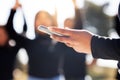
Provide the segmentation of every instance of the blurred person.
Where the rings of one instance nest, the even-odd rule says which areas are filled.
[[[86,65],[85,54],[76,54],[78,53],[71,48],[62,43],[60,43],[58,42],[55,46],[55,47],[54,49],[56,54],[59,54],[60,58],[60,68],[62,68],[62,72],[61,73],[63,72],[64,75],[66,80],[85,80],[86,70]],[[67,18],[64,22],[64,28],[72,28],[70,29],[76,28],[74,24],[75,23],[73,18]]]
[[[35,24],[36,34],[36,38],[34,40],[30,40],[26,38],[26,37],[16,33],[16,32],[13,28],[13,18],[17,8],[21,6],[18,1],[19,0],[16,0],[16,3],[14,7],[11,12],[10,17],[9,17],[7,25],[5,26],[5,30],[2,26],[0,29],[0,35],[1,33],[0,40],[0,45],[2,46],[0,50],[1,56],[0,61],[2,61],[3,65],[1,65],[0,74],[1,72],[0,76],[1,76],[0,80],[8,80],[12,79],[12,73],[14,66],[14,61],[17,53],[20,48],[23,47],[27,50],[30,61],[29,62],[29,73],[31,77],[28,79],[33,80],[35,80],[37,78],[41,79],[54,80],[59,80],[58,63],[58,62],[57,58],[53,58],[53,54],[50,51],[51,44],[51,40],[48,36],[48,35],[42,33],[37,31],[37,26],[41,24],[44,25],[48,26],[52,26],[53,23],[51,15],[47,12],[45,11],[41,11],[36,15]],[[8,42],[9,42],[11,45],[13,47],[9,47]],[[26,22],[24,26],[26,29]],[[12,41],[13,44],[10,42],[11,41]],[[41,49],[38,48],[41,47]],[[4,47],[5,44],[5,49]],[[9,64],[8,62],[9,59]],[[3,62],[4,60],[4,64]],[[6,54],[3,54],[4,53]]]
[[[29,67],[29,73],[31,77],[29,78],[29,80],[34,80],[38,78],[40,80],[41,78],[42,80],[46,79],[49,80],[50,79],[50,80],[59,80],[59,72],[58,72],[58,60],[57,60],[58,59],[53,57],[53,54],[50,52],[51,50],[50,50],[50,47],[51,47],[51,40],[48,35],[45,34],[37,31],[37,27],[39,25],[42,24],[42,25],[50,26],[51,25],[52,26],[53,23],[51,15],[45,11],[41,11],[36,15],[36,20],[35,20],[36,38],[34,40],[30,40],[25,37],[25,36],[22,36],[23,35],[17,34],[13,28],[13,18],[16,11],[14,10],[12,11],[9,19],[7,24],[8,26],[6,27],[7,33],[6,33],[6,31],[4,31],[4,28],[1,27],[0,29],[0,32],[1,32],[1,36],[2,37],[0,41],[1,43],[0,44],[3,45],[3,43],[8,44],[4,42],[7,42],[8,36],[7,35],[9,35],[13,41],[13,42],[15,41],[16,46],[15,47],[13,46],[13,47],[9,47],[9,46],[7,46],[8,47],[8,50],[6,49],[6,46],[5,49],[3,47],[1,47],[1,50],[4,50],[5,51],[5,53],[8,53],[8,54],[5,55],[10,55],[10,56],[7,56],[7,59],[9,59],[9,58],[12,59],[12,63],[11,62],[9,62],[9,64],[8,64],[8,61],[6,60],[6,62],[4,61],[5,65],[6,65],[6,63],[9,65],[13,65],[12,70],[10,73],[12,77],[12,71],[13,71],[13,67],[15,66],[13,65],[14,60],[13,59],[15,59],[17,52],[21,47],[24,47],[26,50],[28,54],[29,57],[29,65],[30,67]],[[5,73],[5,75],[8,75],[6,73],[8,73],[9,70],[11,70],[10,68],[8,68],[8,66],[6,66],[6,69],[7,71],[3,71]],[[2,56],[1,54],[2,58],[0,58],[1,60],[0,61],[3,61],[2,59],[5,59],[5,57]],[[5,70],[2,67],[0,72],[2,72],[2,70]],[[9,80],[9,79],[1,79],[1,80]],[[10,54],[10,53],[13,53],[14,56],[12,56],[12,54]],[[5,78],[7,78],[7,76],[4,76]],[[6,34],[3,35],[3,33],[6,33]],[[40,19],[42,19],[41,21]],[[26,24],[24,26],[26,26]],[[1,29],[3,29],[3,31]],[[39,48],[41,48],[40,50]],[[6,52],[7,50],[8,52]],[[40,21],[40,24],[39,21]],[[9,49],[9,48],[11,48]],[[5,66],[4,67],[5,68]],[[5,73],[5,72],[7,72]],[[2,74],[3,75],[3,73]],[[10,79],[12,79],[10,78]],[[8,34],[7,34],[8,33]],[[5,36],[4,35],[5,35]],[[4,36],[4,37],[3,37]],[[11,49],[12,48],[12,49]],[[10,51],[10,52],[9,51]],[[13,51],[13,52],[12,52]],[[15,52],[14,51],[15,51]],[[9,52],[9,53],[8,52]],[[14,52],[14,53],[13,53]],[[15,54],[14,54],[15,53]],[[11,58],[12,57],[12,58]],[[10,60],[9,60],[10,61]],[[11,63],[11,64],[10,64]],[[3,77],[3,76],[2,76]]]
[[[60,80],[59,76],[58,65],[58,58],[55,58],[53,52],[51,50],[52,45],[52,41],[49,37],[49,36],[43,33],[38,31],[37,29],[39,28],[36,28],[40,25],[51,26],[53,26],[53,21],[52,17],[48,12],[44,11],[41,11],[37,13],[35,17],[35,22],[36,38],[33,40],[31,40],[27,41],[26,39],[25,45],[26,45],[25,47],[29,57],[29,76],[28,80]]]
[[[17,8],[21,6],[20,5],[18,1],[19,0],[16,0],[16,2],[14,6],[13,7],[10,12],[10,16],[9,17],[6,25],[1,25],[0,28],[0,61],[2,64],[0,66],[0,80],[9,80],[13,79],[12,73],[14,69],[14,64],[16,56],[17,53],[20,48],[20,45],[22,45],[17,43],[18,37],[16,32],[14,31],[13,26],[13,18]]]
[[[8,20],[8,22],[9,26],[5,27],[10,31],[7,31],[10,37],[12,37],[13,42],[15,41],[17,47],[15,48],[18,48],[13,50],[17,50],[16,53],[20,47],[25,48],[28,54],[29,58],[29,74],[30,76],[28,80],[37,80],[35,79],[42,80],[40,79],[45,80],[59,80],[58,63],[58,62],[57,58],[54,58],[52,53],[50,52],[51,50],[50,51],[51,47],[50,49],[52,43],[51,40],[48,35],[44,34],[45,33],[39,32],[37,30],[37,26],[41,24],[42,25],[48,26],[52,26],[53,22],[52,17],[48,12],[44,11],[41,11],[36,15],[35,22],[36,38],[33,40],[31,40],[22,35],[16,33],[14,29],[13,28],[13,20],[14,14],[13,14],[10,16],[10,20]],[[16,7],[15,10],[12,11],[12,13],[14,13],[16,12],[16,8],[18,7],[14,6]],[[25,25],[23,26],[26,26],[26,22]],[[5,51],[7,51],[6,48]],[[6,71],[8,69],[7,67]],[[7,59],[6,61],[8,62]],[[4,80],[6,79],[1,79]],[[16,4],[18,4],[17,2]],[[15,54],[14,56],[16,56]],[[13,57],[12,59],[14,59]],[[18,0],[17,1],[18,3]],[[19,6],[20,8],[20,5]],[[40,48],[42,49],[39,49]],[[11,74],[12,76],[12,73]]]

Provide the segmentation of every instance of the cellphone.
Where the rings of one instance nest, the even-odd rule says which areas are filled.
[[[51,32],[46,26],[43,25],[39,25],[41,26],[38,26],[38,30],[45,33],[49,35],[54,35],[52,34],[59,36],[65,36],[63,35],[55,32]]]

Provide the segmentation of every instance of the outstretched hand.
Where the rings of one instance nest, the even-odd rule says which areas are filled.
[[[73,48],[75,51],[80,52],[87,53],[91,53],[91,42],[92,36],[93,34],[85,30],[81,30],[69,29],[64,29],[52,27],[50,27],[49,30],[53,31],[51,32],[56,32],[62,34],[63,35],[70,36],[68,37],[63,36],[51,35],[51,38],[57,41],[64,43],[68,46]]]

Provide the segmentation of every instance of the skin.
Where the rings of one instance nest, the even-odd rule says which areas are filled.
[[[91,52],[91,41],[93,34],[85,30],[81,30],[69,29],[63,29],[59,28],[49,27],[49,31],[50,29],[51,31],[59,33],[65,35],[70,36],[68,37],[63,37],[55,35],[51,35],[51,38],[57,41],[64,43],[68,46],[73,48],[74,50],[78,52],[82,52],[88,54],[92,53]]]
[[[44,11],[41,11],[37,13],[35,19],[35,29],[37,33],[43,34],[45,34],[39,31],[37,30],[39,29],[37,29],[39,25],[45,25],[47,27],[52,25],[53,24],[52,20],[53,22],[52,17],[48,12]]]
[[[7,44],[8,40],[8,36],[6,30],[4,28],[0,28],[0,46],[3,46]]]
[[[37,13],[35,20],[35,27],[38,27],[40,25],[51,26],[52,24],[52,19],[51,21],[52,17],[52,16],[45,11],[41,11]]]
[[[21,7],[21,3],[20,5],[19,0],[16,0],[16,2],[12,9],[16,10],[18,7]]]
[[[67,18],[64,22],[64,28],[68,28],[66,27],[70,28],[74,28],[74,20],[71,18]]]

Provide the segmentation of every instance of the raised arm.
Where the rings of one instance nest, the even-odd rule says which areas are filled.
[[[8,33],[11,37],[15,35],[16,34],[17,34],[14,29],[13,26],[13,19],[17,8],[20,7],[21,7],[21,6],[18,1],[19,0],[16,0],[16,2],[12,9],[11,8],[9,19],[8,17],[8,21],[5,27],[6,27]]]
[[[15,31],[13,28],[13,21],[14,15],[16,11],[16,10],[11,9],[9,19],[8,17],[8,21],[5,27],[7,31],[10,36],[17,33]]]

